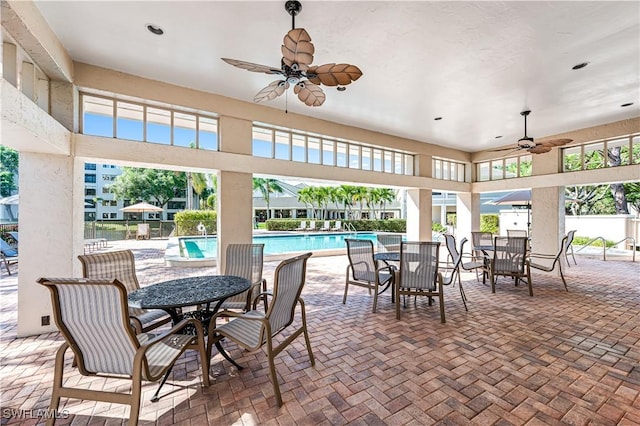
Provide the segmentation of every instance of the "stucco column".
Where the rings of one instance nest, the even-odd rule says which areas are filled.
[[[244,173],[222,171],[218,172],[217,222],[217,267],[219,272],[224,273],[227,246],[232,243],[251,243],[253,228],[253,175],[249,173]],[[220,151],[248,155],[252,155],[252,121],[223,116],[219,120],[220,130]]]
[[[20,242],[20,272],[18,280],[18,315],[17,336],[22,337],[56,330],[54,325],[49,291],[35,282],[41,277],[78,277],[81,271],[79,262],[75,257],[82,248],[83,217],[83,163],[68,156],[20,152],[19,184],[21,194],[29,194],[20,198],[19,222]],[[50,326],[42,326],[42,316],[49,316]]]
[[[456,203],[456,235],[458,243],[461,239],[465,237],[471,242],[471,232],[480,229],[480,193],[458,193]]]
[[[407,241],[432,241],[433,204],[432,199],[432,189],[420,188],[407,189],[406,200],[406,215]],[[416,176],[432,177],[432,157],[429,155],[416,155],[414,159],[414,168]]]

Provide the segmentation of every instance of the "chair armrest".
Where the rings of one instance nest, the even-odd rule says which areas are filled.
[[[203,332],[202,325],[198,320],[191,318],[189,319],[184,319],[170,329],[166,331],[154,338],[140,345],[139,351],[146,352],[150,347],[163,341],[175,334],[187,326],[192,325],[196,330],[197,334],[192,337],[195,338],[203,336]]]
[[[398,269],[396,266],[392,265],[387,265],[379,267],[376,270],[376,272],[380,272],[384,270],[388,270],[390,274],[392,274]]]
[[[550,259],[554,259],[558,256],[556,255],[547,254],[535,253],[531,253],[526,257],[531,258]]]
[[[253,299],[251,303],[252,308],[254,311],[257,307],[257,303],[259,299],[264,298],[267,296],[271,296],[272,298],[273,294],[272,293],[267,291],[263,291],[263,292],[258,293]],[[265,280],[265,284],[266,286],[266,282]]]

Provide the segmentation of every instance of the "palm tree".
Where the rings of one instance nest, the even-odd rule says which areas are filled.
[[[208,187],[207,183],[207,179],[206,175],[202,173],[188,172],[190,176],[189,181],[194,191],[198,196],[197,200],[198,204],[195,208],[198,209],[200,208],[200,204],[203,193]]]
[[[312,212],[312,216],[314,216],[313,199],[313,187],[308,186],[298,191],[298,201],[304,203],[306,207],[307,205],[311,207]]]
[[[345,218],[349,217],[349,218],[353,219],[352,208],[353,203],[355,195],[357,192],[357,187],[349,185],[341,185],[338,190],[339,197],[344,204],[345,208]]]
[[[380,188],[380,202],[382,203],[383,215],[384,216],[386,216],[386,204],[389,203],[393,203],[393,201],[395,201],[397,195],[395,190],[388,188]]]
[[[267,213],[267,219],[271,218],[270,217],[270,193],[283,193],[284,189],[280,184],[278,180],[269,178],[253,178],[253,189],[256,190],[256,189],[260,191],[266,203]]]
[[[381,203],[381,194],[382,188],[369,188],[368,192],[368,196],[367,205],[372,211],[372,218],[377,220],[376,211],[376,205]]]
[[[359,219],[362,219],[362,215],[364,203],[369,201],[368,200],[368,188],[360,186],[356,187],[355,186],[356,190],[355,193],[352,198],[353,200],[358,202],[359,204]]]

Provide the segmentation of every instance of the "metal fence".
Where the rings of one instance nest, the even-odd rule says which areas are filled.
[[[105,238],[110,241],[117,240],[123,240],[131,238],[136,238],[137,226],[142,221],[84,221],[84,239],[92,239]],[[174,221],[146,221],[149,225],[151,238],[167,238],[174,233],[175,225]]]

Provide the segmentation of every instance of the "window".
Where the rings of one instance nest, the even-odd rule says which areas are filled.
[[[372,166],[371,155],[372,157],[372,149],[369,147],[362,147],[361,150],[361,168],[364,170],[371,170]]]
[[[484,162],[480,163],[477,163],[477,181],[489,181],[491,177],[490,174],[490,163],[488,162]]]
[[[184,201],[170,201],[167,206],[168,209],[177,210],[184,210],[186,207],[186,202]]]
[[[85,188],[85,196],[95,196],[96,194],[96,189],[94,188]]]
[[[110,137],[114,137],[114,100],[92,96],[82,95],[82,107],[83,111],[82,120],[82,131],[84,134],[97,136]]]
[[[144,107],[141,105],[118,101],[116,103],[117,107],[116,112],[117,116],[116,125],[116,134],[117,138],[140,141],[144,141]]]
[[[320,153],[320,138],[314,137],[307,137],[307,162],[314,164],[321,164]]]
[[[146,118],[147,122],[146,127],[147,141],[156,143],[167,144],[167,145],[171,144],[171,130],[172,122],[171,111],[162,109],[149,107],[147,110],[147,114]]]
[[[95,212],[85,212],[84,215],[84,220],[87,221],[94,221],[96,217],[96,216]]]
[[[253,129],[253,146],[252,150],[254,156],[269,158],[273,158],[272,150],[273,130],[255,127]]]
[[[196,115],[179,112],[173,112],[173,145],[178,146],[196,148],[196,120],[197,122]]]
[[[85,174],[84,178],[84,182],[87,183],[96,183],[96,175],[94,174]]]
[[[347,144],[345,143],[338,142],[336,145],[336,165],[339,167],[346,167],[348,166],[347,155]]]
[[[349,165],[348,163],[349,168],[361,169],[360,168],[360,163],[359,146],[349,145]]]
[[[599,168],[624,166],[640,163],[640,134],[618,137],[613,139],[590,142],[581,145],[564,148],[562,151],[563,159],[563,172],[598,169]]]
[[[584,161],[583,168],[586,170],[601,168],[603,168],[605,164],[603,154],[604,147],[604,143],[595,143],[597,144],[584,145]]]
[[[96,170],[96,164],[94,163],[85,163],[85,170]]]
[[[114,181],[117,176],[115,175],[102,175],[102,180],[105,181],[109,182]]]
[[[291,159],[290,152],[290,140],[289,142],[290,133],[280,132],[282,131],[275,131],[275,159],[289,160]]]
[[[322,142],[322,164],[330,166],[335,166],[334,158],[335,160],[335,142],[331,140],[327,140],[323,139]]]
[[[110,187],[108,186],[103,186],[102,189],[102,194],[107,194],[111,193]]]
[[[465,166],[464,164],[449,160],[434,158],[432,161],[432,177],[436,179],[448,180],[464,182],[465,180]],[[405,159],[405,164],[407,161]]]
[[[297,134],[293,133],[292,136],[292,160],[299,162],[306,162],[306,152],[307,154],[306,145],[306,139],[304,135]]]

